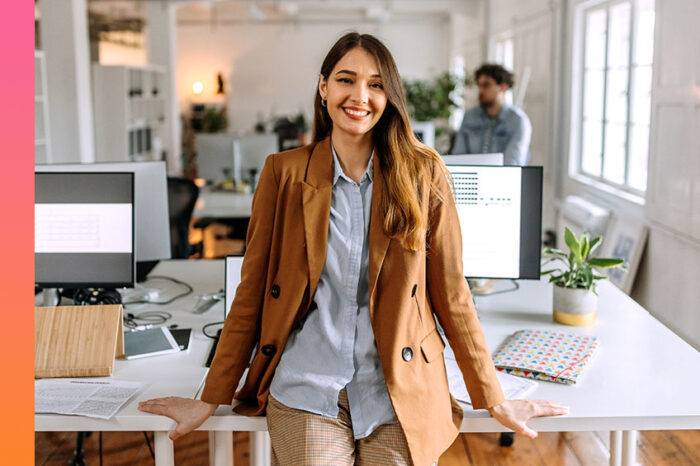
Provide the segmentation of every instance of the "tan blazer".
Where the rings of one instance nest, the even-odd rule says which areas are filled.
[[[432,179],[447,200],[429,210],[429,189],[423,189],[423,212],[430,220],[426,251],[410,252],[383,233],[383,214],[378,205],[385,185],[379,158],[375,156],[369,240],[369,314],[389,395],[400,424],[405,434],[414,465],[432,464],[453,442],[462,420],[462,410],[449,393],[443,356],[444,343],[436,328],[433,313],[437,316],[454,351],[475,408],[487,408],[501,403],[504,399],[462,270],[461,233],[453,198],[445,174],[436,163],[433,168]],[[317,143],[268,157],[255,192],[240,282],[207,378],[201,399],[210,403],[230,404],[235,390],[257,344],[245,383],[235,396],[242,403],[234,410],[247,416],[264,414],[271,381],[290,332],[298,325],[308,310],[325,262],[332,190],[333,164],[329,138]]]

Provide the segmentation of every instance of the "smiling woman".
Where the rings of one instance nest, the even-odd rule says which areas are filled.
[[[141,402],[140,410],[169,416],[178,422],[171,439],[195,430],[222,404],[240,401],[234,411],[247,415],[266,414],[272,449],[272,463],[284,465],[369,464],[424,466],[433,463],[451,445],[460,428],[463,410],[450,395],[442,352],[446,348],[434,318],[438,319],[453,349],[475,409],[486,409],[505,426],[530,437],[537,434],[525,425],[531,417],[566,413],[567,408],[557,403],[541,401],[505,401],[462,270],[459,222],[444,164],[436,152],[419,142],[411,131],[403,89],[394,60],[384,45],[372,35],[350,33],[337,40],[322,64],[315,103],[314,142],[307,146],[267,157],[255,194],[240,279],[200,401],[171,397]],[[235,391],[246,367],[248,374],[240,390]]]

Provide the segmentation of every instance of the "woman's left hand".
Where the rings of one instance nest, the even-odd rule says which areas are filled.
[[[562,404],[554,401],[538,400],[506,400],[500,404],[488,409],[489,413],[501,424],[519,434],[522,434],[530,438],[536,438],[537,432],[531,429],[526,425],[527,421],[533,417],[551,416],[568,414],[569,410],[568,406]]]

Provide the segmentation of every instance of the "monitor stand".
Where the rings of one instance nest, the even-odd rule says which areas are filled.
[[[136,281],[140,283],[141,282],[145,281],[148,275],[159,262],[157,259],[153,261],[142,261],[136,262]]]
[[[57,288],[44,288],[42,292],[43,302],[43,306],[52,307],[57,306],[60,301],[60,296],[59,292]]]

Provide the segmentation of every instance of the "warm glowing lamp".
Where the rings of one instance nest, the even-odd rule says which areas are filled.
[[[203,91],[203,86],[202,82],[198,81],[197,81],[193,83],[192,88],[194,94],[197,95],[201,95]]]

